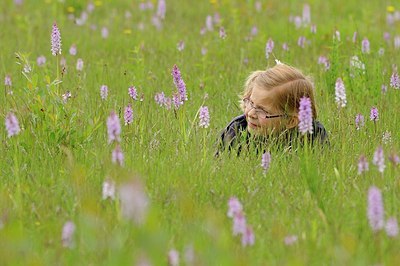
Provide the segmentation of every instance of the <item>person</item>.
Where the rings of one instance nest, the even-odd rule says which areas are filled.
[[[317,114],[313,91],[313,85],[309,78],[296,68],[278,61],[275,66],[266,70],[259,70],[250,74],[245,83],[244,90],[240,98],[240,104],[243,114],[236,117],[230,122],[222,132],[218,140],[216,156],[219,156],[226,149],[231,150],[236,147],[238,156],[244,147],[254,146],[258,152],[265,152],[266,143],[276,143],[288,150],[290,150],[296,141],[299,143],[304,143],[304,137],[298,132],[300,99],[307,96],[311,102],[313,134],[308,134],[307,138],[312,145],[317,142],[323,145],[329,144],[328,135],[322,123],[316,120]]]

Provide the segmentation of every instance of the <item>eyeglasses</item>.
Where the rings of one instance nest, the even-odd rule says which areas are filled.
[[[258,117],[260,117],[266,119],[274,118],[279,117],[287,117],[287,115],[286,114],[276,115],[269,115],[268,112],[261,108],[259,108],[255,107],[253,102],[248,98],[243,99],[243,101],[246,108],[254,109]]]

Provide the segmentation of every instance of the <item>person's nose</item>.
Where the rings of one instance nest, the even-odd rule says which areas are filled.
[[[248,107],[246,111],[246,116],[250,117],[254,119],[258,119],[256,118],[258,117],[256,111],[255,112],[255,108],[251,107]]]

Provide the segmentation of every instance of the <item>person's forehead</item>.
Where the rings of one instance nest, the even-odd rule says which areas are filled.
[[[265,88],[261,88],[257,86],[254,86],[250,97],[254,104],[260,106],[268,107],[272,105],[274,101],[274,94],[273,90],[269,90]]]

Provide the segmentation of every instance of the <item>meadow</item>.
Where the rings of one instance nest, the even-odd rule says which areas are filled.
[[[0,265],[396,265],[400,260],[397,220],[400,216],[400,84],[398,73],[400,42],[400,5],[396,1],[376,0],[367,1],[289,1],[216,0],[204,1],[152,0],[146,1],[6,0],[0,2],[0,75],[2,82],[0,95],[0,138],[1,142],[0,179]],[[215,158],[216,142],[222,129],[236,116],[242,114],[238,96],[249,73],[276,65],[276,60],[297,67],[313,78],[319,120],[328,131],[330,144],[327,148],[305,146],[293,152],[284,152],[273,144],[266,147],[272,159],[267,166],[262,166],[262,154],[249,152],[238,156],[227,153]],[[232,208],[239,211],[247,226],[245,232],[237,232],[237,216]],[[187,99],[177,99],[182,83],[186,87]],[[338,77],[344,82],[338,87]]]

